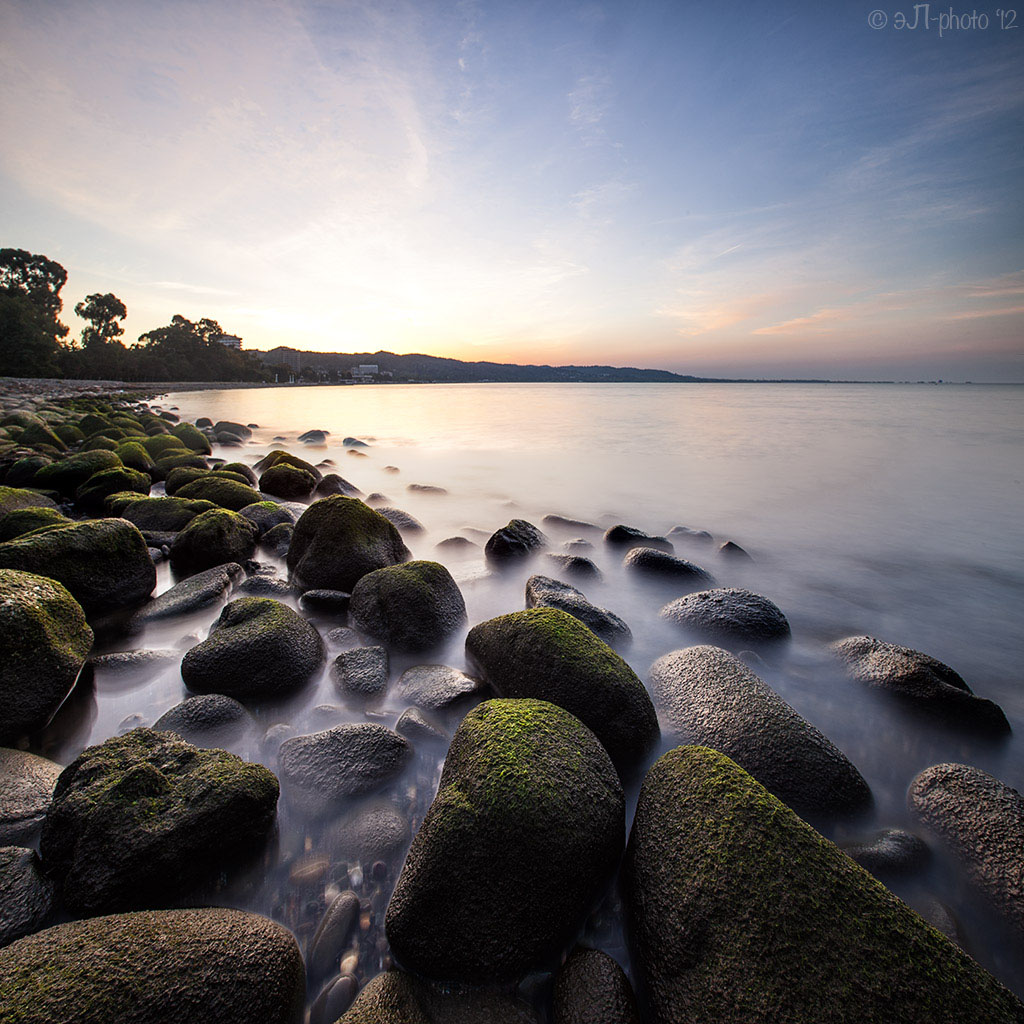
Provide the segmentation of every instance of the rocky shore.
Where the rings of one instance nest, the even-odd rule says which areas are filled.
[[[131,1022],[454,1024],[682,1024],[686,1022],[1022,1022],[1024,1004],[964,951],[945,907],[921,917],[884,885],[896,874],[924,873],[933,854],[959,864],[964,881],[1024,944],[1024,798],[1004,782],[970,764],[937,763],[906,782],[917,833],[895,829],[842,850],[811,826],[862,815],[873,795],[857,765],[770,686],[771,669],[793,638],[784,607],[731,582],[750,555],[685,526],[656,537],[626,523],[607,528],[553,514],[538,523],[516,518],[489,535],[446,538],[426,559],[411,553],[422,525],[407,512],[359,491],[329,458],[313,461],[322,430],[267,448],[250,444],[255,424],[185,420],[152,397],[192,386],[0,380],[0,879],[0,1023]],[[1011,731],[1005,714],[944,663],[887,639],[851,635],[824,649],[843,685],[988,743]],[[586,598],[597,545],[660,600],[660,621],[680,639],[641,676],[624,658],[636,626]],[[452,567],[469,556],[494,578],[529,567],[522,604],[474,622]],[[122,722],[87,744],[96,691],[122,695]],[[166,676],[186,697],[157,716],[132,697]],[[338,703],[312,708],[296,729],[295,708],[319,684],[329,685]],[[411,484],[442,502],[442,488]]]

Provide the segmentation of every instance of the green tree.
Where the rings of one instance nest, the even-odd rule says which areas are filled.
[[[89,322],[82,332],[81,339],[83,348],[93,348],[114,342],[124,334],[123,327],[116,321],[126,319],[127,309],[123,302],[112,293],[93,293],[75,306],[75,314]]]
[[[57,319],[63,307],[59,292],[66,282],[67,273],[64,267],[43,255],[32,254],[23,249],[3,248],[0,252],[0,374],[20,376],[44,376],[57,374],[59,370],[57,359],[69,329]]]

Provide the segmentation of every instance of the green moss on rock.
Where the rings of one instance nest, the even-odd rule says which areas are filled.
[[[101,450],[79,452],[41,469],[37,472],[32,486],[55,490],[70,497],[84,483],[95,474],[109,469],[122,467],[121,461],[115,453]]]
[[[149,473],[154,467],[154,460],[142,445],[134,441],[129,441],[118,446],[116,453],[124,465],[139,471]]]
[[[97,514],[102,513],[105,499],[112,494],[130,492],[148,495],[151,487],[151,479],[147,474],[124,466],[119,466],[96,473],[78,487],[75,493],[75,502],[78,507],[87,512]]]
[[[0,518],[0,542],[11,540],[45,527],[66,524],[70,521],[56,509],[48,507],[35,507],[13,510]]]
[[[108,513],[128,520],[144,531],[175,532],[180,531],[198,515],[217,508],[212,502],[175,497],[139,497],[135,494],[125,493],[107,498],[106,507]]]
[[[12,511],[25,508],[40,507],[56,508],[56,503],[46,496],[34,490],[4,486],[0,486],[0,518]]]
[[[210,473],[176,489],[175,495],[184,498],[208,500],[219,506],[236,512],[245,507],[261,500],[260,493],[247,484]]]
[[[259,487],[262,492],[286,499],[301,499],[308,498],[318,482],[313,475],[305,470],[285,463],[279,463],[266,470],[259,478]]]
[[[205,455],[211,454],[212,448],[206,436],[191,423],[183,422],[170,428],[171,435],[180,440],[189,450]]]
[[[253,556],[259,531],[256,525],[236,512],[222,508],[216,508],[200,514],[191,520],[177,536],[171,548],[171,562],[174,570],[187,576],[215,566],[231,562],[241,563]]]
[[[189,467],[201,469],[206,469],[206,460],[196,453],[172,451],[156,459],[152,472],[153,478],[157,480],[164,479],[174,468]]]

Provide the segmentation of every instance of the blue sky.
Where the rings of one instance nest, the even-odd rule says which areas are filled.
[[[1001,29],[993,7],[987,27],[939,27],[939,6],[919,10],[917,29],[895,29],[897,11],[913,19],[913,4],[885,6],[886,27],[869,27],[872,4],[493,3],[181,2],[7,0],[0,9],[0,243],[45,253],[66,265],[65,320],[78,332],[72,305],[90,291],[115,291],[129,306],[128,339],[179,314],[214,317],[253,347],[411,351],[522,362],[611,362],[715,375],[1024,380],[1024,27]]]

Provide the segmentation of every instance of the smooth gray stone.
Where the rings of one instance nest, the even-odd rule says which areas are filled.
[[[0,747],[0,845],[20,845],[33,840],[37,835],[52,799],[53,791],[62,768],[54,762],[27,752]]]
[[[790,638],[790,626],[785,616],[775,604],[765,597],[740,588],[726,588],[699,591],[671,601],[661,609],[660,617],[712,643],[729,647],[766,646],[782,643]]]
[[[358,921],[360,913],[360,904],[358,896],[350,890],[339,893],[327,908],[311,940],[306,958],[307,972],[310,979],[314,981],[324,978],[333,971],[337,971],[341,955],[345,949],[352,931]]]
[[[561,609],[579,620],[600,638],[612,646],[622,646],[633,640],[630,628],[621,618],[608,610],[595,605],[579,590],[564,582],[540,575],[533,575],[527,580],[525,594],[527,608],[540,607],[549,607]]]
[[[382,646],[358,647],[344,652],[336,657],[331,668],[331,676],[336,689],[342,694],[368,697],[381,695],[387,688],[389,665],[387,651]]]
[[[185,579],[154,599],[136,614],[131,621],[132,626],[140,627],[149,622],[191,613],[216,604],[225,599],[233,585],[244,578],[244,569],[237,563],[226,563],[211,568]]]
[[[38,856],[33,849],[12,846],[0,847],[0,946],[4,946],[23,936],[39,930],[50,915],[56,903],[56,884],[43,874]]]
[[[428,710],[443,711],[458,703],[474,698],[486,690],[484,684],[460,671],[445,665],[419,665],[406,670],[399,678],[394,688],[394,696],[398,699],[409,702]]]

